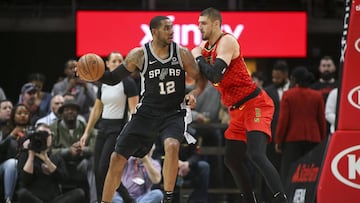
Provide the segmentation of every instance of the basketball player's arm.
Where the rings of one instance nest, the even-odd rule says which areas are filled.
[[[219,42],[217,46],[217,57],[214,62],[214,64],[209,64],[201,54],[201,48],[199,47],[195,47],[192,51],[193,56],[195,57],[198,64],[202,73],[206,76],[207,79],[214,83],[218,83],[221,81],[226,70],[231,61],[236,50],[235,48],[237,43],[232,36],[224,36]]]
[[[183,65],[185,70],[189,76],[195,80],[195,87],[192,91],[187,94],[185,99],[187,100],[191,99],[188,97],[196,97],[201,94],[201,93],[205,88],[207,84],[207,80],[201,73],[199,67],[195,61],[195,60],[191,53],[187,48],[181,47],[180,46],[180,51]],[[191,103],[188,105],[192,105]]]
[[[138,47],[131,50],[128,54],[123,63],[119,65],[119,66],[112,71],[105,71],[103,75],[100,79],[100,82],[110,85],[114,85],[118,84],[121,80],[128,76],[133,72],[135,71],[137,67],[142,67],[144,54],[143,49]]]
[[[83,150],[86,145],[86,142],[90,134],[96,123],[99,119],[103,108],[103,104],[101,100],[98,98],[97,98],[91,110],[87,125],[86,126],[85,130],[81,138],[80,139],[80,145]]]

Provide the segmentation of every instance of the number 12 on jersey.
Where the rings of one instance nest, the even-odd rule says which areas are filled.
[[[168,81],[166,82],[161,82],[159,83],[160,91],[160,95],[165,95],[173,93],[176,91],[175,88],[175,82],[173,81]]]

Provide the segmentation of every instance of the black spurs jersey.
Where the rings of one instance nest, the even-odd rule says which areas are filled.
[[[151,42],[150,42],[143,45],[144,53],[144,63],[143,68],[141,72],[141,98],[140,103],[146,106],[149,106],[156,109],[165,110],[173,110],[180,109],[180,104],[183,102],[185,94],[185,74],[181,58],[178,44],[172,42],[169,49],[170,53],[168,59],[162,59],[155,55],[153,51],[151,46]]]

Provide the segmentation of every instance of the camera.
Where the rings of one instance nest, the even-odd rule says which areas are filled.
[[[36,131],[29,134],[28,138],[30,141],[28,148],[31,150],[32,150],[37,153],[39,153],[47,149],[47,138],[49,135],[49,133],[45,131]]]

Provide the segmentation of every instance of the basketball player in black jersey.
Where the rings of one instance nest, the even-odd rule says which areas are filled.
[[[173,42],[173,37],[172,22],[168,17],[162,16],[156,16],[150,22],[150,28],[153,38],[153,40],[143,46],[132,49],[128,54],[123,64],[111,72],[105,72],[100,81],[106,84],[116,84],[121,80],[137,69],[139,69],[141,76],[141,97],[136,112],[118,137],[114,152],[112,153],[109,167],[104,185],[102,202],[111,202],[115,192],[120,184],[122,174],[124,166],[130,156],[141,157],[145,156],[151,148],[155,140],[160,136],[164,143],[165,157],[163,165],[164,196],[163,203],[171,202],[178,168],[178,156],[180,144],[184,137],[185,125],[184,118],[186,110],[182,109],[182,104],[185,100],[189,106],[194,106],[196,102],[195,98],[200,94],[205,87],[207,83],[206,79],[201,75],[198,67],[190,51],[186,48],[180,46]],[[190,77],[196,80],[196,88],[185,96],[185,70]]]

